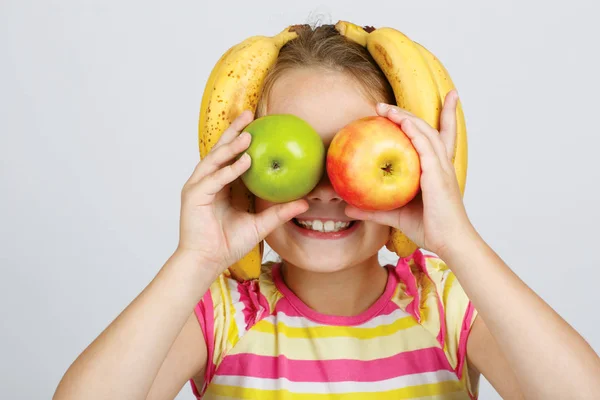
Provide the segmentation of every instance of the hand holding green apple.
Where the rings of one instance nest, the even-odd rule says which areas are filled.
[[[230,192],[232,185],[251,165],[250,157],[242,155],[250,144],[251,135],[244,133],[240,134],[243,128],[253,119],[252,112],[245,111],[232,122],[209,152],[203,157],[182,189],[179,244],[177,249],[180,253],[193,254],[195,259],[200,260],[199,264],[206,272],[217,275],[225,269],[239,261],[241,256],[246,254],[275,229],[308,209],[308,204],[304,199],[276,205],[256,214],[241,210],[233,204]]]

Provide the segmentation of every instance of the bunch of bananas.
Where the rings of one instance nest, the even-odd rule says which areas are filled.
[[[199,142],[200,156],[204,157],[235,118],[245,109],[255,110],[261,93],[265,77],[276,61],[281,47],[289,41],[297,37],[297,25],[286,28],[275,36],[253,36],[228,49],[217,62],[208,79],[202,99],[199,120]],[[335,26],[338,32],[349,39],[366,47],[385,75],[393,90],[398,106],[416,115],[438,130],[441,110],[446,94],[453,89],[454,85],[446,69],[431,52],[396,29],[385,27],[375,29],[371,27],[364,28],[346,21],[339,21]],[[453,161],[461,192],[465,190],[467,166],[467,142],[466,127],[462,106],[459,101],[457,112],[457,137]],[[262,242],[229,269],[232,276],[239,280],[255,279],[260,275],[263,247]],[[402,257],[412,254],[418,248],[405,234],[393,228],[386,248]],[[254,197],[238,179],[231,186],[232,202],[235,207],[254,213]]]

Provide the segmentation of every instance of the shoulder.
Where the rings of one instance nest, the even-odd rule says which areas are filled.
[[[282,297],[273,281],[273,277],[271,271],[273,263],[267,263],[262,266],[261,273],[258,279],[243,281],[236,281],[227,270],[216,279],[196,307],[197,315],[199,310],[203,315],[210,311],[214,323],[225,322],[235,322],[237,331],[241,333],[246,331],[263,318],[269,315],[274,309],[276,304]]]
[[[413,316],[416,320],[436,337],[439,343],[446,351],[453,366],[459,366],[460,362],[464,355],[464,348],[469,331],[477,315],[477,311],[464,291],[455,275],[444,261],[436,255],[425,254],[421,250],[417,250],[411,256],[399,259],[397,265],[392,269],[400,283],[393,300],[402,308]]]
[[[396,276],[402,289],[398,293],[400,296],[407,295],[421,303],[431,297],[435,297],[443,303],[448,299],[452,289],[456,289],[459,285],[454,274],[443,260],[434,254],[427,254],[419,249],[407,257],[400,258],[397,263],[392,269]]]
[[[207,361],[203,379],[204,383],[203,387],[198,393],[203,392],[213,376],[217,368],[223,360],[241,340],[247,332],[259,322],[271,315],[278,301],[283,297],[277,290],[272,277],[270,264],[264,264],[259,279],[240,282],[234,279],[228,271],[220,275],[211,285],[209,289],[195,307],[194,311],[200,325],[206,343]]]

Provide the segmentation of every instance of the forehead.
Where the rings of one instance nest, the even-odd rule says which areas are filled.
[[[336,132],[349,123],[357,119],[371,115],[376,115],[375,104],[367,100],[360,91],[359,84],[343,73],[323,70],[306,68],[287,71],[276,80],[271,90],[268,101],[267,114],[292,114],[304,119],[316,130],[323,139],[324,143],[328,145]]]

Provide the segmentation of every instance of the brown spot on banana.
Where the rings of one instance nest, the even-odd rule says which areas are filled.
[[[374,44],[373,49],[379,56],[378,58],[382,61],[384,65],[381,65],[382,68],[384,66],[389,69],[393,68],[393,63],[387,51],[384,47],[379,44]]]

